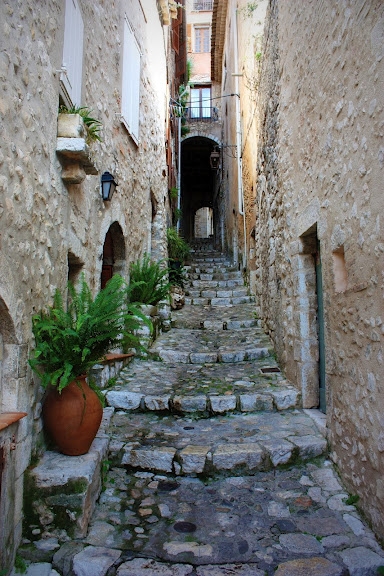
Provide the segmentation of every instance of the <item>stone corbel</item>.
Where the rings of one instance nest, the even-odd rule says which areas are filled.
[[[62,180],[67,184],[78,184],[82,182],[87,174],[97,175],[98,171],[91,157],[89,147],[86,142],[85,138],[86,132],[83,120],[79,114],[59,114],[58,119],[58,132],[56,152],[62,166]]]

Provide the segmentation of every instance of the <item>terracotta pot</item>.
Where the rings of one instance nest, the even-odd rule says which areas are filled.
[[[97,395],[88,385],[84,376],[80,376],[77,380],[72,382],[62,390],[61,395],[54,386],[48,389],[43,406],[43,418],[45,428],[63,454],[75,456],[87,453],[97,433],[101,422],[103,411],[101,403]]]

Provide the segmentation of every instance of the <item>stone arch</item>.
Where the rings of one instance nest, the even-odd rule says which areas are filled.
[[[103,245],[101,279],[101,288],[103,288],[109,279],[115,274],[119,274],[124,277],[126,273],[126,254],[125,241],[123,231],[118,221],[114,221],[110,226],[105,236]]]
[[[210,160],[211,154],[216,148],[221,146],[221,140],[214,134],[195,130],[187,135],[182,141],[181,150],[181,185],[180,189],[182,218],[181,223],[182,232],[187,241],[194,240],[195,222],[195,214],[199,209],[204,207],[213,211],[213,219],[216,229],[219,218],[220,212],[217,200],[218,196],[217,192],[221,181],[220,174],[220,169],[214,170],[211,167]]]

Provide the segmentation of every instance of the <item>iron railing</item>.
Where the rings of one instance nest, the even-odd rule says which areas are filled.
[[[213,7],[213,0],[194,0],[193,6],[193,10],[200,11],[212,11]]]

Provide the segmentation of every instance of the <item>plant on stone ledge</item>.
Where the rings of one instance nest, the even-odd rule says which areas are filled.
[[[102,123],[96,119],[91,116],[92,110],[87,107],[79,107],[73,106],[69,108],[63,105],[59,107],[59,113],[66,114],[79,114],[82,118],[86,127],[87,132],[87,136],[86,140],[87,144],[89,144],[95,141],[102,141],[100,134],[100,131],[102,127]]]

